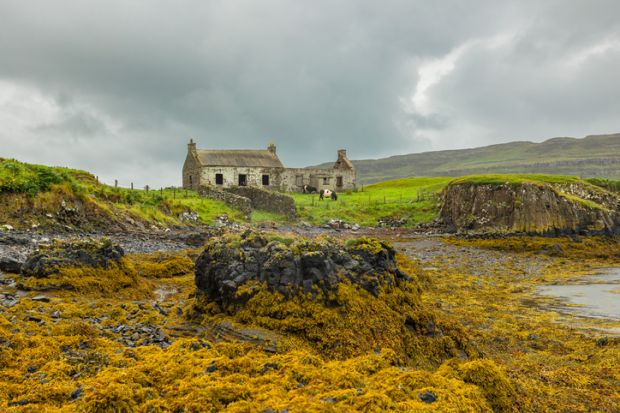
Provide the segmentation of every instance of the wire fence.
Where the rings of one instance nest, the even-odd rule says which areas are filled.
[[[407,204],[412,204],[429,201],[439,201],[439,195],[434,192],[419,191],[415,197],[399,195],[362,195],[356,193],[354,197],[348,199],[341,195],[336,202],[328,198],[321,200],[319,196],[315,194],[307,195],[307,199],[300,200],[299,197],[296,197],[296,202],[298,206],[308,208],[323,208],[327,209],[334,208],[346,208],[352,206],[375,206],[384,205]]]

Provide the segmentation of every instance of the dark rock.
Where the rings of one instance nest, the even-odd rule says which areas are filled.
[[[29,366],[27,369],[27,370],[29,373],[33,373],[37,371],[39,368],[40,367],[36,366],[32,365],[34,366]]]
[[[19,406],[23,406],[31,403],[31,401],[27,399],[23,399],[16,401],[12,402],[8,402],[8,407]]]
[[[84,392],[82,387],[77,387],[70,395],[68,399],[70,401],[75,401],[79,399],[83,396]]]
[[[429,404],[435,402],[437,399],[437,397],[433,392],[429,391],[427,392],[426,392],[418,394],[418,397],[424,402]]]
[[[161,315],[166,316],[168,315],[168,311],[165,310],[159,303],[155,302],[153,305],[153,308],[157,310]]]
[[[279,292],[288,297],[298,292],[311,293],[322,292],[324,299],[337,290],[339,283],[346,280],[377,296],[382,288],[389,289],[396,283],[409,278],[398,269],[395,259],[395,250],[388,244],[371,239],[363,238],[347,242],[344,246],[332,239],[319,241],[299,239],[288,245],[278,240],[271,241],[261,234],[247,231],[241,235],[217,238],[208,243],[196,263],[196,284],[198,289],[226,309],[231,311],[248,300],[255,292],[251,289],[245,289],[243,294],[238,293],[239,287],[251,281],[265,283],[270,290]]]
[[[261,371],[261,374],[265,374],[266,373],[270,370],[276,370],[280,367],[278,363],[265,363]]]
[[[23,266],[26,261],[26,257],[22,254],[12,249],[6,248],[0,248],[0,270],[9,273],[14,273],[19,274]]]
[[[114,244],[108,240],[100,241],[80,241],[59,243],[49,246],[43,247],[38,251],[29,256],[27,260],[22,267],[21,271],[23,275],[42,278],[58,272],[60,268],[67,267],[77,267],[110,268],[111,265],[119,262],[124,255],[123,249],[119,246]]]
[[[212,363],[206,368],[206,372],[211,373],[217,371],[217,365],[215,363]]]
[[[603,337],[598,339],[597,338],[596,345],[599,347],[603,347],[608,345],[609,344],[609,340],[608,337]]]
[[[15,305],[19,304],[19,300],[15,295],[11,294],[0,294],[0,305],[2,305],[8,308],[14,307]]]

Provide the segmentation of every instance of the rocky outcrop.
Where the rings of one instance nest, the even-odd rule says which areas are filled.
[[[39,250],[30,255],[20,270],[24,276],[31,276],[39,278],[47,277],[58,272],[61,268],[84,267],[109,269],[113,264],[118,264],[124,255],[123,249],[119,246],[112,243],[111,241],[105,239],[100,241],[90,241],[56,242],[50,245],[45,246],[41,246]]]
[[[270,240],[264,235],[248,231],[240,236],[215,239],[208,244],[196,263],[196,284],[198,289],[223,308],[232,311],[252,296],[252,290],[245,288],[249,282],[254,281],[266,284],[269,290],[289,296],[299,293],[309,294],[327,301],[337,289],[339,283],[345,280],[362,288],[377,296],[382,289],[390,289],[399,279],[403,280],[409,278],[396,266],[394,249],[385,243],[365,238],[350,241],[344,245],[332,240],[315,241],[300,239],[294,241],[278,238]]]
[[[618,233],[620,220],[618,198],[609,193],[575,184],[554,186],[550,184],[530,183],[491,183],[485,184],[465,182],[449,184],[442,193],[442,207],[440,213],[440,219],[450,232],[464,231],[543,234],[600,233]]]

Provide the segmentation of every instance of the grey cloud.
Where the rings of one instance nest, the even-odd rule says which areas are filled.
[[[59,142],[89,141],[40,154],[41,161],[84,167],[112,180],[122,174],[142,183],[177,184],[187,138],[193,136],[205,147],[263,147],[273,139],[285,164],[301,166],[331,160],[339,147],[346,147],[353,158],[371,158],[415,151],[491,143],[510,138],[543,138],[563,133],[578,135],[615,127],[618,105],[612,97],[617,95],[618,52],[613,49],[586,59],[586,64],[570,76],[564,76],[563,61],[596,43],[617,38],[619,5],[614,1],[526,1],[513,3],[492,1],[338,1],[294,2],[279,0],[149,2],[110,1],[101,3],[76,1],[26,2],[5,0],[0,5],[0,81],[33,90],[56,103],[60,116],[42,120],[34,116],[29,127],[22,127],[24,144],[13,145],[15,152],[0,154],[29,158],[42,138]],[[470,47],[456,61],[453,69],[425,92],[434,112],[421,114],[402,105],[416,91],[420,66],[445,56],[461,46],[504,36],[509,40],[497,48]],[[0,131],[2,152],[10,152],[11,139]],[[96,112],[72,113],[70,107],[93,107]]]

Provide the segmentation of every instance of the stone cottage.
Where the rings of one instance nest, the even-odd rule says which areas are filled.
[[[270,144],[266,150],[227,150],[197,149],[194,141],[190,140],[182,174],[183,188],[196,189],[201,186],[223,187],[250,186],[283,191],[300,192],[304,185],[311,185],[319,190],[327,188],[338,191],[353,189],[356,187],[356,172],[344,149],[338,150],[338,158],[332,167],[328,169],[312,168],[285,168],[278,157],[275,145]]]

